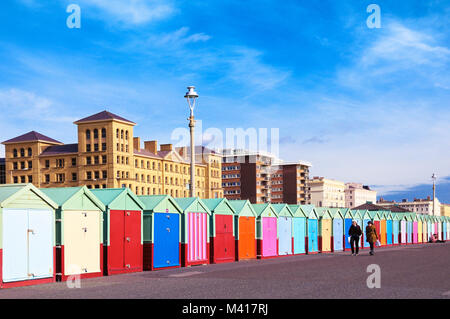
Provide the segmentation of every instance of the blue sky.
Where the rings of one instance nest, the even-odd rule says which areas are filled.
[[[358,1],[352,0],[322,1],[259,1],[92,0],[48,1],[44,0],[7,0],[0,10],[0,107],[0,138],[4,140],[33,129],[65,142],[75,142],[76,129],[73,120],[107,109],[139,123],[134,135],[169,143],[173,129],[187,126],[188,109],[183,97],[187,85],[195,85],[201,97],[195,113],[204,128],[279,128],[280,141],[279,154],[285,161],[303,160],[313,163],[312,174],[373,185],[382,192],[401,190],[431,181],[429,176],[434,172],[443,178],[450,175],[450,3],[446,1]],[[367,6],[376,2],[381,8],[382,29],[370,29],[366,26]],[[81,29],[68,29],[66,7],[72,3],[81,6]]]

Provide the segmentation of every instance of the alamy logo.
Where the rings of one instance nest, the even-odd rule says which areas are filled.
[[[370,4],[367,8],[367,13],[371,13],[371,14],[367,19],[366,23],[368,28],[372,29],[375,28],[381,28],[381,9],[379,5],[375,4]]]
[[[367,268],[366,273],[371,273],[368,277],[366,281],[367,285],[367,287],[371,289],[376,288],[381,288],[381,269],[379,265],[375,264],[369,264]]]
[[[81,9],[79,5],[75,4],[71,4],[67,7],[66,11],[67,13],[71,13],[68,17],[66,21],[67,27],[71,29],[75,28],[80,29],[81,27]]]

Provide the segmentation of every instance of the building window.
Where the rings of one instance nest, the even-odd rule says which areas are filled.
[[[86,131],[86,140],[90,140],[91,138],[91,133],[89,129],[87,130]]]
[[[24,148],[21,148],[20,151],[20,156],[23,157],[25,156],[25,152]]]
[[[128,140],[128,129],[125,133],[125,139]]]
[[[16,185],[18,182],[18,177],[16,176],[13,177],[13,181]]]
[[[77,179],[77,173],[72,173],[72,181],[76,181]]]
[[[107,179],[107,171],[105,170],[103,171],[102,172],[102,177],[103,179]]]
[[[92,178],[92,172],[88,171],[87,173],[86,171],[86,178],[87,180],[91,180]]]
[[[32,161],[28,161],[28,169],[32,169]]]
[[[77,159],[76,158],[72,158],[72,166],[76,166],[77,164]]]
[[[119,151],[120,150],[119,143],[116,144],[117,151]]]
[[[25,169],[25,162],[20,162],[20,165],[21,169]]]
[[[86,146],[86,152],[91,152],[91,146],[92,145],[88,144]]]
[[[20,179],[21,179],[21,183],[25,183],[26,181],[25,176],[21,176]]]
[[[124,139],[124,132],[125,131],[121,130],[121,139]]]
[[[119,129],[116,129],[116,138],[119,139]]]
[[[98,129],[94,129],[93,133],[94,131],[94,139],[98,139]]]
[[[99,144],[95,143],[94,146],[94,150],[95,152],[99,151]]]
[[[107,163],[107,157],[108,156],[104,155],[102,157],[102,163],[105,164]]]
[[[13,169],[16,170],[18,169],[18,164],[19,163],[15,162],[13,164]]]
[[[91,165],[92,163],[91,157],[89,156],[90,157],[86,157],[86,163],[87,165]]]
[[[106,129],[104,128],[102,128],[102,138],[106,138]]]
[[[29,175],[28,178],[28,183],[32,183],[33,181],[32,175]]]
[[[100,179],[100,175],[99,171],[95,171],[94,174],[94,176],[96,180]]]
[[[14,149],[13,152],[13,157],[16,158],[17,158],[18,154],[17,149]]]
[[[28,156],[31,157],[32,155],[32,149],[30,148],[28,148]]]
[[[64,168],[64,159],[57,159],[56,162],[56,167],[59,168]]]
[[[56,174],[57,180],[57,182],[62,183],[65,181],[65,174],[61,173],[60,174]]]
[[[50,183],[50,176],[51,175],[47,174],[45,176],[45,183]]]
[[[102,151],[106,151],[106,143],[102,143]]]

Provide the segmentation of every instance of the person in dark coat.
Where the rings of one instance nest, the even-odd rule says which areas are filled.
[[[376,230],[376,227],[374,226],[372,221],[369,221],[367,226],[366,227],[366,240],[370,245],[370,255],[374,255],[374,245],[379,239],[379,237]]]
[[[360,227],[355,220],[353,220],[349,230],[348,234],[350,237],[350,242],[352,254],[353,256],[357,256],[359,253],[359,244],[360,236],[362,235],[362,231]]]

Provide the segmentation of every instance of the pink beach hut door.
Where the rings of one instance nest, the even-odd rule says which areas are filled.
[[[206,260],[207,258],[206,249],[207,251],[207,221],[205,213],[188,213],[188,229],[189,233],[188,238],[188,262],[192,262]]]
[[[276,256],[277,238],[277,222],[276,218],[270,217],[264,217],[262,218],[263,226],[263,239],[262,244],[263,248],[262,250],[262,254],[264,257],[271,256]]]

